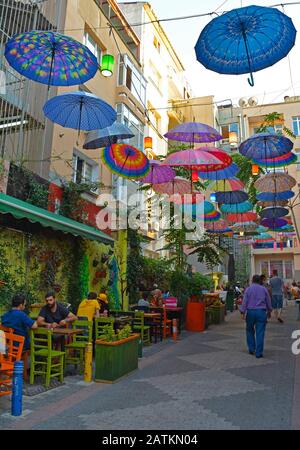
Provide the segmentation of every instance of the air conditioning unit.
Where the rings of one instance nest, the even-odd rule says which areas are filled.
[[[238,103],[240,107],[244,107],[248,106],[248,102],[247,98],[243,97],[241,98],[240,98]]]
[[[250,106],[254,106],[258,105],[258,99],[255,97],[250,97],[248,100],[249,107]]]

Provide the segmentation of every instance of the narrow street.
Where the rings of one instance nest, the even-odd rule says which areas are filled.
[[[33,397],[23,396],[23,417],[17,418],[10,416],[10,400],[3,397],[0,402],[0,429],[36,429],[139,430],[236,429],[300,429],[300,356],[293,355],[291,349],[292,342],[291,333],[300,326],[296,319],[298,310],[293,303],[284,308],[284,324],[280,324],[273,319],[267,324],[264,358],[260,360],[248,354],[245,343],[244,323],[240,319],[239,312],[228,313],[225,324],[212,326],[204,333],[184,333],[176,344],[171,339],[144,349],[144,357],[139,360],[139,370],[113,385],[92,383],[86,385],[78,376],[66,377],[64,385]]]

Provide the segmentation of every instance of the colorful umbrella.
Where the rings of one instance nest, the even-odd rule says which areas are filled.
[[[290,189],[296,185],[296,180],[288,174],[284,173],[268,173],[256,181],[254,185],[257,190],[261,192],[267,192],[276,193],[290,190]]]
[[[166,183],[173,180],[174,179],[176,175],[175,171],[171,168],[167,166],[162,166],[160,162],[161,161],[154,160],[150,160],[150,171],[147,176],[141,179],[140,181],[144,183],[157,184]]]
[[[204,194],[200,192],[195,191],[191,194],[180,195],[178,194],[172,195],[169,199],[169,201],[174,203],[177,204],[184,204],[188,205],[197,204],[202,202],[206,199]]]
[[[208,125],[202,123],[192,122],[188,122],[179,125],[164,135],[168,139],[177,141],[193,143],[207,143],[221,140],[222,137],[215,129]]]
[[[61,86],[65,86],[82,85],[95,75],[99,66],[97,59],[88,48],[79,42],[72,38],[52,31],[31,31],[14,36],[6,43],[5,50],[5,56],[10,65],[23,76],[40,83],[48,85]]]
[[[52,121],[64,127],[80,130],[86,130],[86,131],[99,129],[107,127],[113,124],[117,116],[116,111],[106,102],[94,95],[83,91],[76,91],[57,96],[47,101],[43,109],[45,116]]]
[[[137,179],[142,178],[146,176],[150,169],[150,165],[149,161],[143,152],[131,146],[124,144],[113,144],[113,145],[104,149],[101,156],[103,162],[110,170],[112,172],[122,177],[130,179]]]
[[[204,200],[206,201],[196,204],[184,204],[183,206],[183,210],[188,213],[194,216],[197,215],[205,215],[210,214],[215,212],[215,208],[213,204],[211,202]],[[200,214],[197,213],[200,212]]]
[[[286,219],[278,218],[266,218],[262,220],[261,223],[263,226],[268,228],[272,230],[276,229],[281,228],[288,224],[287,220]]]
[[[234,178],[226,180],[225,179],[212,182],[208,187],[209,190],[214,191],[224,192],[231,191],[241,190],[245,187],[243,182],[241,181],[237,178]]]
[[[239,152],[248,158],[253,159],[266,159],[278,157],[288,153],[292,150],[293,146],[293,142],[289,139],[281,135],[273,133],[258,133],[249,138],[242,143],[239,147]]]
[[[209,69],[222,74],[241,74],[250,73],[249,85],[254,86],[253,73],[273,65],[287,55],[295,43],[296,30],[291,19],[277,9],[252,5],[232,10],[213,19],[202,31],[195,47],[196,55],[199,62]]]
[[[249,222],[257,220],[257,216],[255,213],[251,212],[247,212],[243,213],[231,213],[227,215],[226,219],[230,222],[238,223],[241,222]]]
[[[267,231],[267,227],[265,227],[261,225],[258,226],[256,231],[259,233],[263,233]]]
[[[155,192],[161,194],[166,194],[168,195],[181,194],[179,195],[191,193],[191,186],[190,182],[186,179],[181,177],[175,177],[173,180],[166,183],[157,184],[153,184],[152,187]]]
[[[246,192],[242,191],[235,191],[233,192],[217,192],[216,195],[216,199],[218,203],[233,204],[245,202],[248,198],[248,194]]]
[[[211,213],[198,216],[196,216],[198,220],[206,222],[218,222],[221,217],[221,213],[215,210]]]
[[[230,232],[231,230],[228,223],[223,219],[218,220],[220,221],[211,224],[206,222],[205,227],[207,231],[212,233],[215,232]]]
[[[278,168],[287,166],[296,163],[298,159],[297,155],[291,152],[290,152],[276,158],[262,159],[253,159],[253,163],[266,168]]]
[[[226,153],[222,151],[217,150],[213,148],[203,147],[205,148],[198,149],[192,150],[194,149],[179,151],[175,152],[166,157],[162,164],[162,165],[187,167],[191,169],[201,170],[205,171],[220,170],[230,165],[233,159]]]
[[[268,233],[262,232],[264,233],[260,233],[255,239],[257,243],[259,241],[261,242],[274,241],[274,238]]]
[[[258,201],[257,204],[257,206],[264,208],[266,208],[264,207],[274,206],[274,201]],[[276,200],[276,206],[286,206],[288,205],[288,201],[279,200],[281,201]]]
[[[242,203],[232,204],[222,204],[220,208],[221,212],[226,213],[243,213],[252,210],[253,206],[249,201],[246,201]]]
[[[201,179],[217,180],[230,179],[236,176],[236,175],[239,171],[240,170],[238,165],[234,163],[233,163],[224,169],[223,169],[216,171],[211,172],[203,171],[198,171],[198,177],[203,178]]]
[[[258,193],[256,196],[258,200],[265,201],[276,201],[277,204],[277,200],[287,200],[293,197],[296,194],[292,191],[284,191],[282,192],[275,192],[277,193],[268,192]]]
[[[257,227],[257,224],[251,221],[249,222],[238,222],[231,226],[232,230],[235,232],[247,232],[256,231]]]
[[[259,214],[262,218],[276,218],[283,217],[289,214],[289,210],[283,207],[274,206],[272,207],[268,207],[260,211]]]
[[[104,128],[100,130],[96,130],[89,133],[86,138],[85,143],[83,146],[84,149],[97,149],[112,145],[113,144],[118,143],[119,140],[131,139],[134,135],[128,127],[121,123],[115,122],[110,127]]]

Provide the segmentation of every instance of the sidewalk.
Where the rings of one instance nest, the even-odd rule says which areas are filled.
[[[80,377],[67,377],[65,385],[33,397],[23,397],[23,417],[15,418],[10,415],[10,403],[8,398],[0,398],[0,429],[49,429],[130,430],[143,429],[147,430],[226,429],[300,429],[300,356],[293,355],[291,349],[292,342],[291,335],[293,330],[300,329],[300,323],[296,321],[298,308],[291,304],[284,309],[284,325],[273,320],[268,323],[265,344],[264,358],[258,359],[248,354],[245,343],[245,323],[241,321],[239,312],[229,313],[226,317],[226,323],[212,326],[204,333],[183,333],[180,340],[176,343],[171,340],[157,344],[145,349],[143,358],[139,360],[139,370],[114,385],[93,383],[85,384]]]

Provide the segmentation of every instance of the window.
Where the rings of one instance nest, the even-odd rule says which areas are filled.
[[[157,38],[155,37],[157,36],[154,36],[153,43],[154,47],[156,48],[159,53],[160,53],[161,45]]]
[[[285,279],[292,279],[294,278],[293,274],[294,272],[293,265],[293,261],[291,260],[271,260],[267,261],[262,261],[261,264],[261,273],[266,275],[268,278],[272,273],[275,268],[278,272],[278,276]]]
[[[136,148],[143,149],[144,133],[144,124],[128,109],[126,105],[119,103],[117,106],[117,121],[123,123],[130,128],[135,136],[129,140],[127,140],[128,143]]]
[[[91,35],[87,32],[85,32],[84,35],[84,40],[83,42],[96,57],[99,64],[100,65],[101,65],[102,55],[102,51],[101,47],[97,44]]]
[[[119,55],[119,64],[118,85],[121,86],[125,85],[140,102],[145,106],[146,96],[146,80],[133,63],[127,55]]]
[[[221,126],[221,132],[223,140],[224,141],[229,142],[229,133],[233,133],[232,132],[236,133],[237,141],[239,142],[240,133],[239,130],[239,124],[237,123],[232,123],[230,124]]]
[[[300,149],[295,149],[295,152],[298,158],[297,163],[297,170],[300,170]]]
[[[150,63],[150,67],[151,71],[149,78],[153,85],[157,88],[160,93],[162,93],[162,77],[161,75],[156,68],[153,63]]]
[[[274,126],[270,126],[266,127],[266,131],[264,132],[271,133],[282,134],[283,132],[283,125],[281,124],[275,124]],[[260,127],[255,127],[254,130],[255,135],[260,128]]]
[[[300,134],[300,116],[297,116],[292,118],[293,131],[296,136],[299,136]]]
[[[78,155],[76,151],[73,155],[73,182],[78,184],[83,183],[87,183],[96,181],[98,177],[98,165],[92,161],[88,160],[82,154]]]

